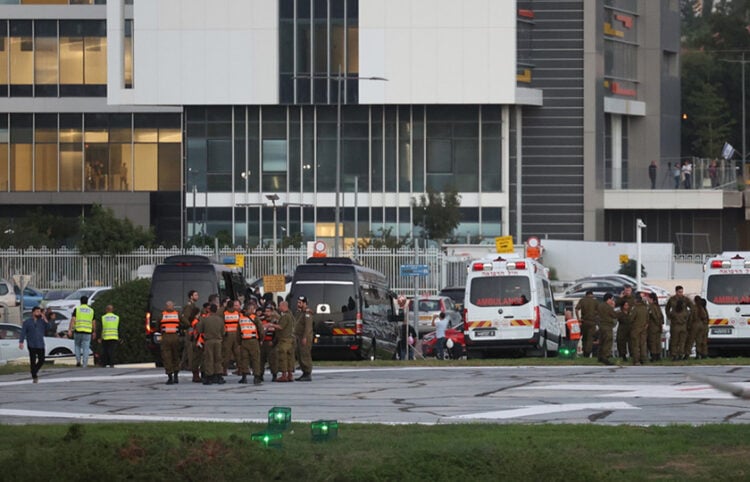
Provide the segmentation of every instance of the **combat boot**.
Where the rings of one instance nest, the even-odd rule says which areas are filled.
[[[311,376],[309,373],[303,373],[301,376],[296,379],[296,381],[299,381],[308,382],[312,381]]]
[[[222,375],[219,375],[218,374],[216,383],[219,384],[225,384],[226,382],[223,377]]]
[[[291,372],[287,372],[287,376],[286,381],[289,382],[293,382],[295,381],[293,371]]]
[[[173,380],[173,376],[170,372],[170,374],[168,374],[168,379],[166,383],[166,385],[171,385],[175,382]]]
[[[254,377],[253,385],[261,385],[263,382],[263,378],[261,377]]]
[[[274,375],[273,380],[273,382],[285,382],[287,381],[286,376],[286,372],[281,372],[281,375],[279,376]]]
[[[204,384],[202,385],[210,385],[214,383],[214,376],[212,375],[208,375],[210,376],[205,376],[202,383]]]
[[[241,378],[238,382],[240,384],[247,384],[247,375],[245,374],[243,374]]]
[[[199,370],[193,370],[192,373],[193,376],[192,381],[194,383],[201,383],[202,381]]]
[[[178,374],[180,372],[176,371],[173,374],[174,385],[179,383]]]

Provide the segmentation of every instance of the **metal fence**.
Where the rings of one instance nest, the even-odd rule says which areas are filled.
[[[296,266],[306,261],[308,254],[306,249],[291,248],[275,252],[270,248],[259,248],[248,250],[233,248],[224,248],[217,251],[208,247],[183,249],[162,247],[155,249],[140,249],[128,254],[104,256],[96,255],[81,255],[77,250],[64,248],[54,250],[29,248],[25,250],[9,249],[0,251],[0,277],[9,279],[15,274],[31,275],[30,285],[42,290],[55,289],[74,289],[86,286],[114,286],[140,277],[149,276],[153,266],[162,263],[166,257],[181,254],[197,254],[216,259],[221,263],[232,264],[236,255],[244,255],[243,271],[247,280],[251,281],[273,272],[274,260],[278,264],[280,273],[292,274]],[[417,290],[419,294],[436,293],[444,286],[460,286],[465,283],[468,258],[449,256],[436,248],[415,250],[411,247],[397,250],[371,248],[357,252],[345,251],[340,255],[355,257],[363,265],[384,273],[395,291],[408,295],[413,294]],[[404,264],[426,264],[429,268],[429,275],[418,279],[415,288],[415,279],[400,276],[400,267]]]

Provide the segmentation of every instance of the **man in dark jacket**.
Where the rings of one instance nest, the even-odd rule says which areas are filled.
[[[32,309],[32,317],[25,320],[22,327],[19,343],[19,348],[23,350],[24,340],[26,340],[30,359],[30,369],[33,383],[38,383],[38,373],[45,360],[45,345],[44,338],[47,327],[47,322],[42,315],[42,311],[40,307],[36,306]]]

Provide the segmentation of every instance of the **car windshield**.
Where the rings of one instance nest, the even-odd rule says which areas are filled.
[[[528,277],[522,276],[496,276],[492,277],[474,278],[471,283],[470,294],[470,301],[473,305],[481,307],[500,306],[516,306],[528,303],[530,296],[530,285]]]
[[[742,275],[713,275],[708,278],[706,296],[708,302],[721,305],[743,304],[750,304],[750,275],[744,274]]]
[[[440,300],[419,300],[418,307],[418,311],[429,312],[437,312],[441,311]],[[409,309],[413,311],[413,301],[410,301],[409,305]]]
[[[90,298],[91,296],[94,292],[94,290],[88,289],[80,289],[72,293],[65,298],[67,300],[74,300],[78,301],[81,297],[85,296]]]

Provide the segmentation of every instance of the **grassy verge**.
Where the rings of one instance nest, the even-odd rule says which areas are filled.
[[[312,481],[441,480],[589,480],[626,481],[651,479],[692,480],[746,480],[750,475],[750,442],[745,425],[729,425],[650,427],[626,427],[551,425],[500,425],[386,426],[341,424],[338,439],[327,442],[312,443],[308,425],[296,424],[284,434],[281,448],[264,448],[250,441],[250,433],[264,429],[259,425],[160,423],[156,424],[121,424],[4,426],[0,434],[0,458],[4,480],[108,480],[308,480]]]

